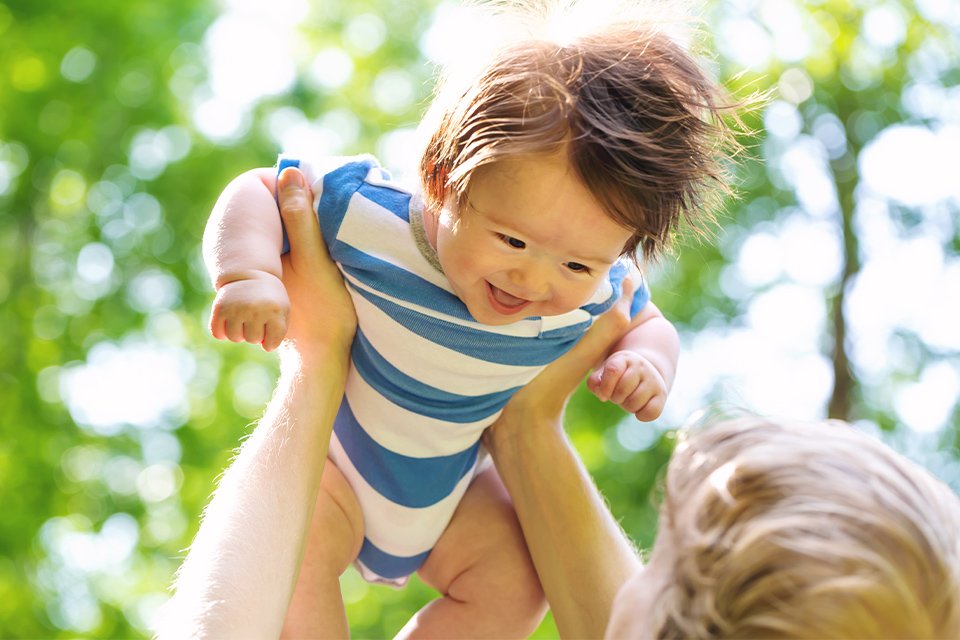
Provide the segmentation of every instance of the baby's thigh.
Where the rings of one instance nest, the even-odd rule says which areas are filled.
[[[340,592],[339,577],[358,553],[363,537],[363,523],[359,505],[351,488],[337,467],[331,460],[326,460],[310,527],[310,531],[296,585],[284,624],[282,638],[315,637],[321,629],[327,637],[347,637],[348,629]],[[275,526],[284,526],[280,521]]]
[[[306,565],[315,565],[333,571],[338,575],[343,572],[356,557],[363,542],[364,530],[361,508],[353,490],[334,462],[328,459],[325,465],[312,520],[305,560]]]
[[[543,594],[512,503],[495,468],[491,467],[479,475],[469,487],[446,529],[419,572],[422,579],[440,592],[462,601],[472,601],[491,598],[537,608],[543,600]]]

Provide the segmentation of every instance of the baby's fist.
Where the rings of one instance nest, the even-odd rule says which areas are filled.
[[[659,417],[663,410],[667,395],[667,387],[662,375],[646,358],[632,351],[625,350],[612,353],[588,378],[588,387],[600,400],[613,402],[642,421],[652,421]]]
[[[262,345],[265,351],[271,351],[278,347],[287,333],[287,319],[290,307],[289,297],[280,279],[265,273],[248,279],[237,280],[221,286],[214,301],[210,323],[211,334],[216,338]]]

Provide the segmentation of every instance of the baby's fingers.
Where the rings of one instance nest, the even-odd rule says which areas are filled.
[[[588,381],[588,387],[601,401],[607,401],[611,399],[626,369],[626,362],[617,358],[610,358],[605,361],[597,370],[592,373]]]
[[[227,339],[233,342],[242,342],[245,340],[244,335],[244,324],[242,320],[235,318],[229,318],[224,321],[224,334]]]
[[[211,334],[215,339],[222,340],[226,339],[226,331],[225,322],[222,316],[218,312],[216,308],[214,308],[209,321],[209,329]]]
[[[655,420],[662,414],[666,402],[666,398],[663,394],[657,393],[647,400],[643,402],[641,406],[636,410],[631,411],[639,421],[649,422]]]
[[[283,340],[286,334],[286,321],[281,318],[269,321],[265,327],[262,345],[264,350],[270,352],[276,349]]]
[[[642,383],[633,386],[618,402],[619,406],[629,413],[636,414],[643,409],[649,403],[656,393],[656,389],[652,384]]]
[[[261,344],[263,341],[265,332],[264,327],[264,323],[255,321],[253,322],[247,322],[243,323],[243,340],[248,343],[253,344]]]
[[[619,405],[628,411],[632,413],[637,409],[628,409],[627,402],[631,397],[646,386],[642,384],[643,378],[641,369],[634,365],[628,363],[626,369],[620,376],[615,386],[609,395],[609,401]]]

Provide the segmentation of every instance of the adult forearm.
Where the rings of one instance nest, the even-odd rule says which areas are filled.
[[[603,498],[558,423],[542,423],[542,418],[531,417],[523,423],[530,428],[507,431],[493,431],[487,441],[496,462],[498,470],[513,500],[529,548],[561,636],[567,638],[598,638],[603,636],[614,598],[620,587],[640,566],[640,561],[632,545],[610,513]]]
[[[164,638],[195,638],[278,637],[296,581],[326,455],[332,422],[342,397],[346,356],[342,349],[313,353],[310,360],[299,359],[295,353],[287,353],[277,391],[264,416],[223,477],[205,513],[202,524],[178,577],[175,595],[160,617],[159,635]]]

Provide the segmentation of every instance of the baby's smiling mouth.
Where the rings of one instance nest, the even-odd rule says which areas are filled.
[[[501,313],[508,314],[516,312],[528,305],[531,301],[513,295],[489,283],[487,283],[489,297],[495,310]]]

